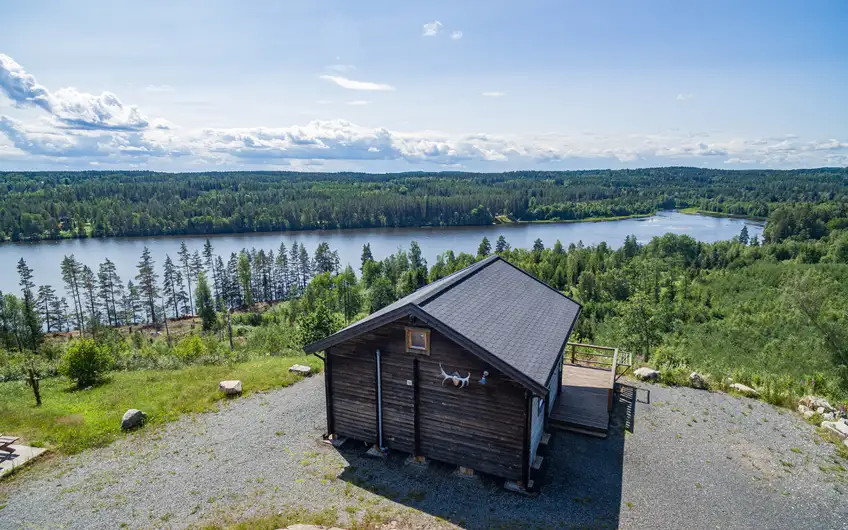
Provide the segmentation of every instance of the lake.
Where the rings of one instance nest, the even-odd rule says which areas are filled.
[[[369,242],[375,259],[380,259],[402,247],[407,248],[412,239],[418,242],[429,264],[434,263],[437,255],[447,250],[475,253],[482,238],[487,236],[493,245],[501,234],[513,248],[531,248],[536,238],[541,238],[547,248],[560,240],[564,246],[581,241],[587,246],[605,241],[614,248],[621,246],[627,235],[635,235],[641,243],[666,233],[687,234],[700,241],[711,242],[729,239],[739,234],[743,226],[748,226],[749,234],[762,238],[763,224],[748,220],[684,214],[672,211],[659,213],[653,217],[600,222],[525,224],[431,228],[397,228],[237,234],[229,235],[83,239],[0,244],[0,291],[17,293],[19,289],[16,265],[21,256],[34,271],[36,285],[49,284],[64,292],[59,263],[65,255],[74,254],[77,259],[97,272],[98,265],[107,257],[114,262],[123,281],[134,278],[138,261],[144,246],[149,246],[160,273],[166,253],[176,262],[179,246],[183,240],[191,251],[201,250],[207,237],[211,240],[217,254],[222,256],[226,262],[231,252],[252,248],[277,251],[282,241],[289,249],[293,243],[305,244],[311,255],[320,242],[325,241],[338,252],[343,266],[349,262],[358,271],[362,245]]]

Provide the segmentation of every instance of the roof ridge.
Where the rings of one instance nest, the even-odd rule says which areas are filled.
[[[443,279],[448,280],[451,276],[455,277],[450,281],[444,282],[444,285],[429,293],[420,300],[411,301],[411,303],[419,307],[425,305],[434,299],[448,291],[468,278],[472,277],[478,272],[496,261],[503,259],[497,255],[492,255],[474,263],[447,276]]]

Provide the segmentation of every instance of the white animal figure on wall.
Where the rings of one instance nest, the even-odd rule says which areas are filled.
[[[464,378],[460,376],[458,372],[455,371],[453,374],[447,374],[442,367],[441,363],[439,363],[441,374],[443,377],[442,385],[444,385],[447,380],[451,380],[455,386],[462,388],[467,387],[469,384],[471,374],[470,373]]]

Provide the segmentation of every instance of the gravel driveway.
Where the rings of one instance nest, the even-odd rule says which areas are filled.
[[[404,455],[394,454],[384,461],[367,458],[360,443],[338,450],[319,442],[324,422],[323,379],[317,376],[290,387],[224,403],[218,412],[198,414],[129,437],[106,447],[30,468],[0,486],[0,528],[171,528],[226,522],[285,509],[313,512],[336,508],[342,525],[351,517],[392,518],[409,527],[445,527],[445,520],[466,528],[793,528],[846,528],[846,477],[832,445],[820,441],[813,428],[793,414],[753,400],[697,390],[640,384],[623,390],[611,436],[606,441],[564,433],[556,434],[546,462],[547,474],[540,496],[527,498],[501,490],[499,482],[485,477],[457,478],[451,467],[432,463],[426,470],[404,464]]]

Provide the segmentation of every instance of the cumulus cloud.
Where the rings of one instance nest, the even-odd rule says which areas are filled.
[[[377,91],[392,91],[396,88],[387,84],[352,80],[341,76],[323,75],[319,78],[334,82],[334,83],[346,89],[354,90]]]
[[[422,36],[428,37],[437,35],[441,30],[443,25],[439,20],[435,20],[428,23],[423,24],[422,29]]]
[[[463,32],[459,30],[458,30],[451,32],[450,38],[453,40],[459,40],[463,38]]]
[[[574,159],[593,166],[678,164],[695,165],[747,164],[753,167],[805,167],[827,165],[848,165],[848,141],[832,138],[809,141],[792,135],[758,138],[743,138],[703,133],[687,134],[676,129],[662,134],[544,134],[500,135],[481,133],[464,135],[368,128],[343,120],[312,121],[305,125],[282,127],[220,128],[184,130],[162,118],[147,119],[134,107],[122,104],[116,95],[106,92],[97,97],[68,87],[51,92],[8,56],[0,56],[0,89],[16,106],[40,109],[49,117],[40,124],[26,124],[6,116],[0,116],[0,151],[4,160],[55,161],[65,166],[85,167],[95,161],[102,167],[131,168],[245,167],[249,166],[307,168],[323,163],[367,161],[373,171],[386,161],[442,167],[497,168],[532,167],[538,164],[562,164]],[[345,88],[356,90],[387,90],[393,87],[334,76],[321,76]],[[483,92],[484,97],[504,97],[504,92]],[[350,105],[367,105],[366,99],[346,101]]]
[[[19,107],[37,107],[47,112],[63,127],[74,129],[109,130],[143,130],[150,124],[137,107],[123,104],[118,97],[109,92],[103,92],[100,96],[78,91],[73,87],[62,88],[53,93],[38,83],[35,77],[25,71],[22,66],[7,55],[0,54],[0,90]]]
[[[484,92],[483,91],[482,96],[487,97],[504,97],[506,94],[504,92],[494,91],[487,91],[489,92]]]

